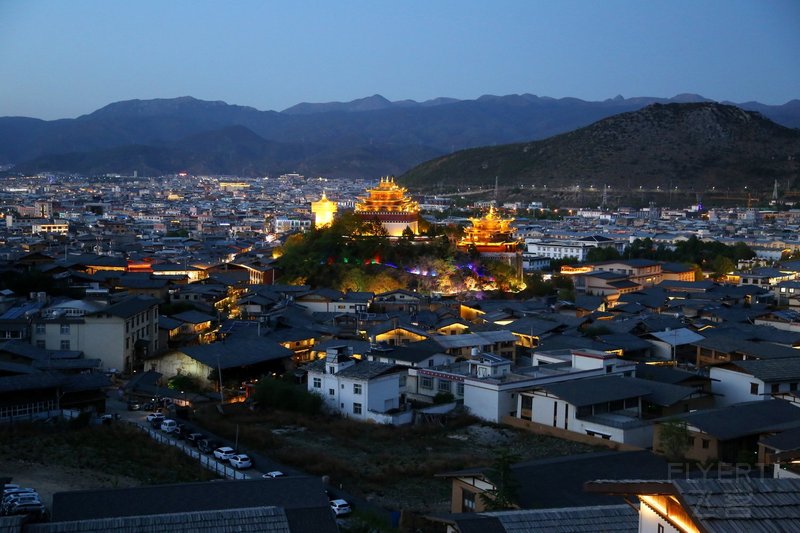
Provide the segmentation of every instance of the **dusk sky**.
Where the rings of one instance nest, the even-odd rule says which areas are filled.
[[[706,1],[696,0],[510,1],[296,1],[62,1],[0,0],[0,116],[18,115],[48,119],[77,117],[119,100],[189,96],[277,111],[301,102],[347,101],[379,93],[390,100],[412,99],[420,101],[443,96],[470,100],[487,94],[530,93],[545,96],[603,100],[617,95],[670,97],[680,93],[697,93],[716,100],[781,104],[800,96],[800,0]]]

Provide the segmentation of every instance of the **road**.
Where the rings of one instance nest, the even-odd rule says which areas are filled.
[[[234,442],[214,434],[195,423],[181,419],[176,419],[180,423],[184,424],[194,430],[204,434],[210,438],[250,456],[253,461],[254,468],[241,471],[250,479],[261,478],[263,474],[273,471],[283,472],[287,476],[309,476],[310,474],[278,462],[261,453],[256,452],[241,447],[237,449]],[[343,499],[349,502],[353,508],[372,513],[388,522],[392,520],[392,511],[379,507],[365,499],[355,496],[340,488],[328,485],[327,490],[330,499]],[[128,411],[126,402],[116,398],[109,398],[106,402],[106,412],[119,415],[119,419],[148,428],[152,427],[146,419],[148,411]],[[229,466],[227,461],[216,461],[212,454],[209,458],[217,462],[221,466]],[[170,438],[170,442],[179,442],[178,439]]]

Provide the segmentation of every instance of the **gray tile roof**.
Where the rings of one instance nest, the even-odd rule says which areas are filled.
[[[220,367],[224,369],[251,365],[273,360],[292,357],[293,352],[285,348],[273,340],[253,334],[234,332],[223,341],[219,341],[209,344],[187,346],[180,348],[180,352],[212,368]]]
[[[322,482],[318,478],[290,476],[271,480],[246,480],[223,482],[188,483],[127,488],[63,492],[54,494],[51,517],[54,522],[68,522],[125,517],[137,517],[159,515],[204,513],[210,511],[241,511],[248,508],[265,507],[278,507],[283,509],[289,524],[289,531],[307,533],[337,532],[337,528],[330,511]],[[235,520],[230,525],[235,526]]]
[[[537,388],[542,389],[578,407],[625,399],[645,396],[651,392],[651,388],[642,383],[644,380],[614,376],[604,377],[599,378],[583,379],[543,385]]]
[[[134,296],[123,300],[117,303],[108,306],[95,313],[105,313],[124,318],[130,317],[147,310],[159,303],[159,299],[139,296]]]
[[[386,374],[394,372],[404,372],[407,370],[403,367],[387,363],[382,363],[373,361],[361,360],[352,365],[340,370],[336,375],[340,377],[345,377],[350,379],[367,380]]]
[[[672,481],[679,493],[681,499],[689,508],[691,515],[704,531],[711,533],[731,533],[787,532],[800,530],[800,479],[761,479],[740,478],[736,479],[706,479],[702,480],[680,479]]]
[[[794,350],[798,353],[798,357],[792,358],[770,359],[736,361],[730,366],[738,367],[759,379],[767,383],[780,382],[800,381],[800,351]]]
[[[743,340],[720,337],[709,337],[692,344],[725,353],[741,353],[755,358],[764,359],[794,358],[798,356],[798,351],[792,348],[766,342],[752,342]]]
[[[55,522],[32,525],[25,529],[26,533],[72,533],[76,531],[102,533],[106,532],[121,533],[160,533],[164,532],[191,533],[242,532],[288,533],[292,531],[284,509],[273,507],[252,507],[250,508],[185,512],[139,516],[128,516],[64,522]]]
[[[787,429],[800,426],[800,410],[789,402],[782,400],[772,399],[736,404],[726,407],[699,411],[680,415],[670,418],[682,420],[708,434],[723,440],[728,440],[746,436]]]
[[[481,513],[481,515],[496,518],[500,523],[506,533],[525,533],[535,531],[546,531],[550,533],[594,533],[599,531],[606,532],[637,532],[639,527],[639,519],[638,512],[626,503],[621,505],[528,510]]]
[[[4,377],[0,377],[0,393],[47,389],[59,387],[68,391],[76,391],[97,389],[106,387],[110,385],[109,378],[102,374],[55,374],[40,372],[41,373]]]

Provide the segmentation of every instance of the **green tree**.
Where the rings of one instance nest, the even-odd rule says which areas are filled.
[[[599,262],[620,259],[621,257],[620,253],[613,247],[594,247],[587,253],[586,260],[588,262]]]
[[[658,424],[658,431],[660,447],[661,450],[669,461],[683,461],[689,448],[689,441],[690,435],[685,421],[675,420],[669,420]]]
[[[722,255],[717,255],[711,263],[712,274],[714,278],[718,279],[723,277],[727,274],[735,270],[735,265],[731,259]]]
[[[515,508],[518,492],[518,484],[513,476],[512,467],[520,458],[506,449],[501,449],[496,454],[492,465],[487,474],[488,479],[492,482],[494,488],[486,491],[480,495],[481,498],[487,511],[495,511]]]

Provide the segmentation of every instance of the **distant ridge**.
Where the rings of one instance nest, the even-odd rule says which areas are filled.
[[[759,114],[728,105],[707,102],[678,104],[654,104],[640,110],[616,115],[577,130],[540,141],[464,150],[429,161],[414,168],[400,178],[407,185],[421,188],[457,182],[463,185],[492,184],[497,176],[507,185],[518,184],[557,187],[588,187],[639,188],[674,187],[699,191],[712,187],[740,189],[747,185],[756,188],[770,187],[775,179],[800,183],[800,131],[778,125]]]
[[[201,134],[218,135],[227,128],[243,127],[271,145],[254,161],[244,153],[233,149],[231,157],[219,157],[213,162],[204,157],[197,158],[193,171],[236,173],[245,169],[256,174],[272,174],[283,171],[286,165],[311,175],[376,177],[388,173],[399,174],[428,159],[468,148],[534,141],[571,131],[615,114],[635,111],[653,103],[708,101],[700,95],[685,94],[669,99],[646,97],[624,98],[620,96],[599,102],[589,102],[575,98],[553,98],[524,93],[504,96],[484,95],[474,100],[438,98],[422,102],[407,100],[391,102],[379,94],[345,103],[299,104],[281,112],[259,110],[218,101],[203,101],[191,97],[115,102],[79,118],[47,121],[22,117],[0,117],[0,165],[13,164],[12,172],[36,172],[40,171],[146,173],[171,171],[182,158],[175,151],[191,152],[192,139]],[[743,104],[786,126],[800,128],[800,101],[794,100],[781,106],[769,106],[754,102]]]

